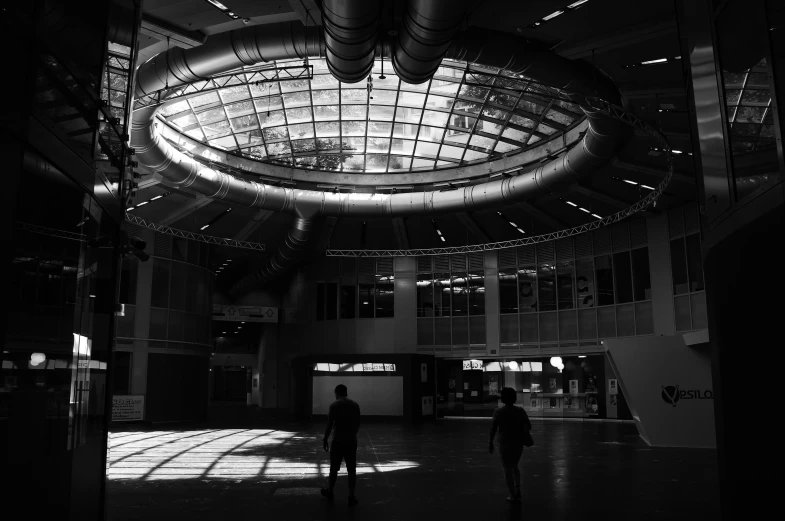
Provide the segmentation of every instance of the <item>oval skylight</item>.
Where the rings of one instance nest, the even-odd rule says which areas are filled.
[[[259,161],[322,170],[354,172],[393,172],[426,171],[476,163],[525,150],[540,141],[555,138],[584,117],[575,105],[538,95],[542,88],[525,79],[459,62],[444,61],[432,80],[420,85],[406,84],[395,75],[389,61],[384,62],[384,79],[380,79],[381,63],[377,59],[371,90],[368,83],[347,84],[339,82],[329,73],[324,60],[308,60],[313,67],[313,79],[301,79],[255,84],[239,84],[190,96],[165,106],[161,114],[186,135],[214,147]],[[277,68],[303,64],[300,60],[274,63]]]

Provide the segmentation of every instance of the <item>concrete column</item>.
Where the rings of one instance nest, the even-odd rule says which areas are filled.
[[[394,352],[399,353],[412,353],[416,351],[417,338],[416,283],[416,262],[414,257],[394,257],[394,266],[395,279],[394,286]]]
[[[265,408],[277,408],[278,352],[277,324],[265,324],[260,341],[258,360],[260,377],[261,406]]]
[[[500,318],[499,295],[498,264],[497,251],[484,251],[484,276],[485,298],[486,340],[486,352],[490,355],[500,355]]]
[[[670,247],[667,214],[663,213],[654,217],[646,219],[648,239],[648,247],[651,279],[652,297],[653,327],[655,335],[670,335],[675,333],[675,327],[673,303],[673,288],[670,259]]]

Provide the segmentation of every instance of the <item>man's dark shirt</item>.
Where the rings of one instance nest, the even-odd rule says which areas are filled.
[[[531,429],[531,424],[527,414],[523,408],[514,406],[504,406],[494,410],[491,434],[491,441],[492,443],[498,428],[499,434],[499,442],[500,446],[511,446],[522,445],[523,441],[523,435]]]
[[[360,419],[360,409],[358,404],[349,398],[343,398],[337,400],[330,405],[328,419],[328,425],[325,435],[325,439],[329,438],[330,431],[334,428],[333,441],[346,442],[357,442],[357,433],[359,429]]]

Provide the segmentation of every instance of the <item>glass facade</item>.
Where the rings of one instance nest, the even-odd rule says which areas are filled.
[[[499,393],[503,387],[511,387],[517,391],[517,406],[523,407],[531,418],[616,419],[632,420],[621,390],[616,383],[611,387],[612,374],[606,375],[604,355],[522,358],[509,357],[484,359],[438,359],[437,364],[437,413],[438,417],[451,416],[491,417],[495,408],[500,407]]]

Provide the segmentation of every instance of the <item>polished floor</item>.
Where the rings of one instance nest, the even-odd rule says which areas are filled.
[[[375,423],[362,425],[359,437],[357,507],[350,509],[346,505],[347,483],[344,467],[340,472],[333,506],[320,497],[318,489],[326,483],[329,456],[321,447],[323,424],[279,419],[259,420],[247,425],[217,423],[191,428],[114,429],[110,437],[107,510],[109,520],[324,520],[331,519],[480,521],[488,519],[569,520],[605,519],[668,520],[719,519],[715,450],[651,449],[636,436],[635,426],[618,424],[535,422],[532,432],[536,446],[525,450],[521,461],[523,497],[521,504],[508,504],[498,453],[487,453],[489,420],[446,420],[418,425]]]

